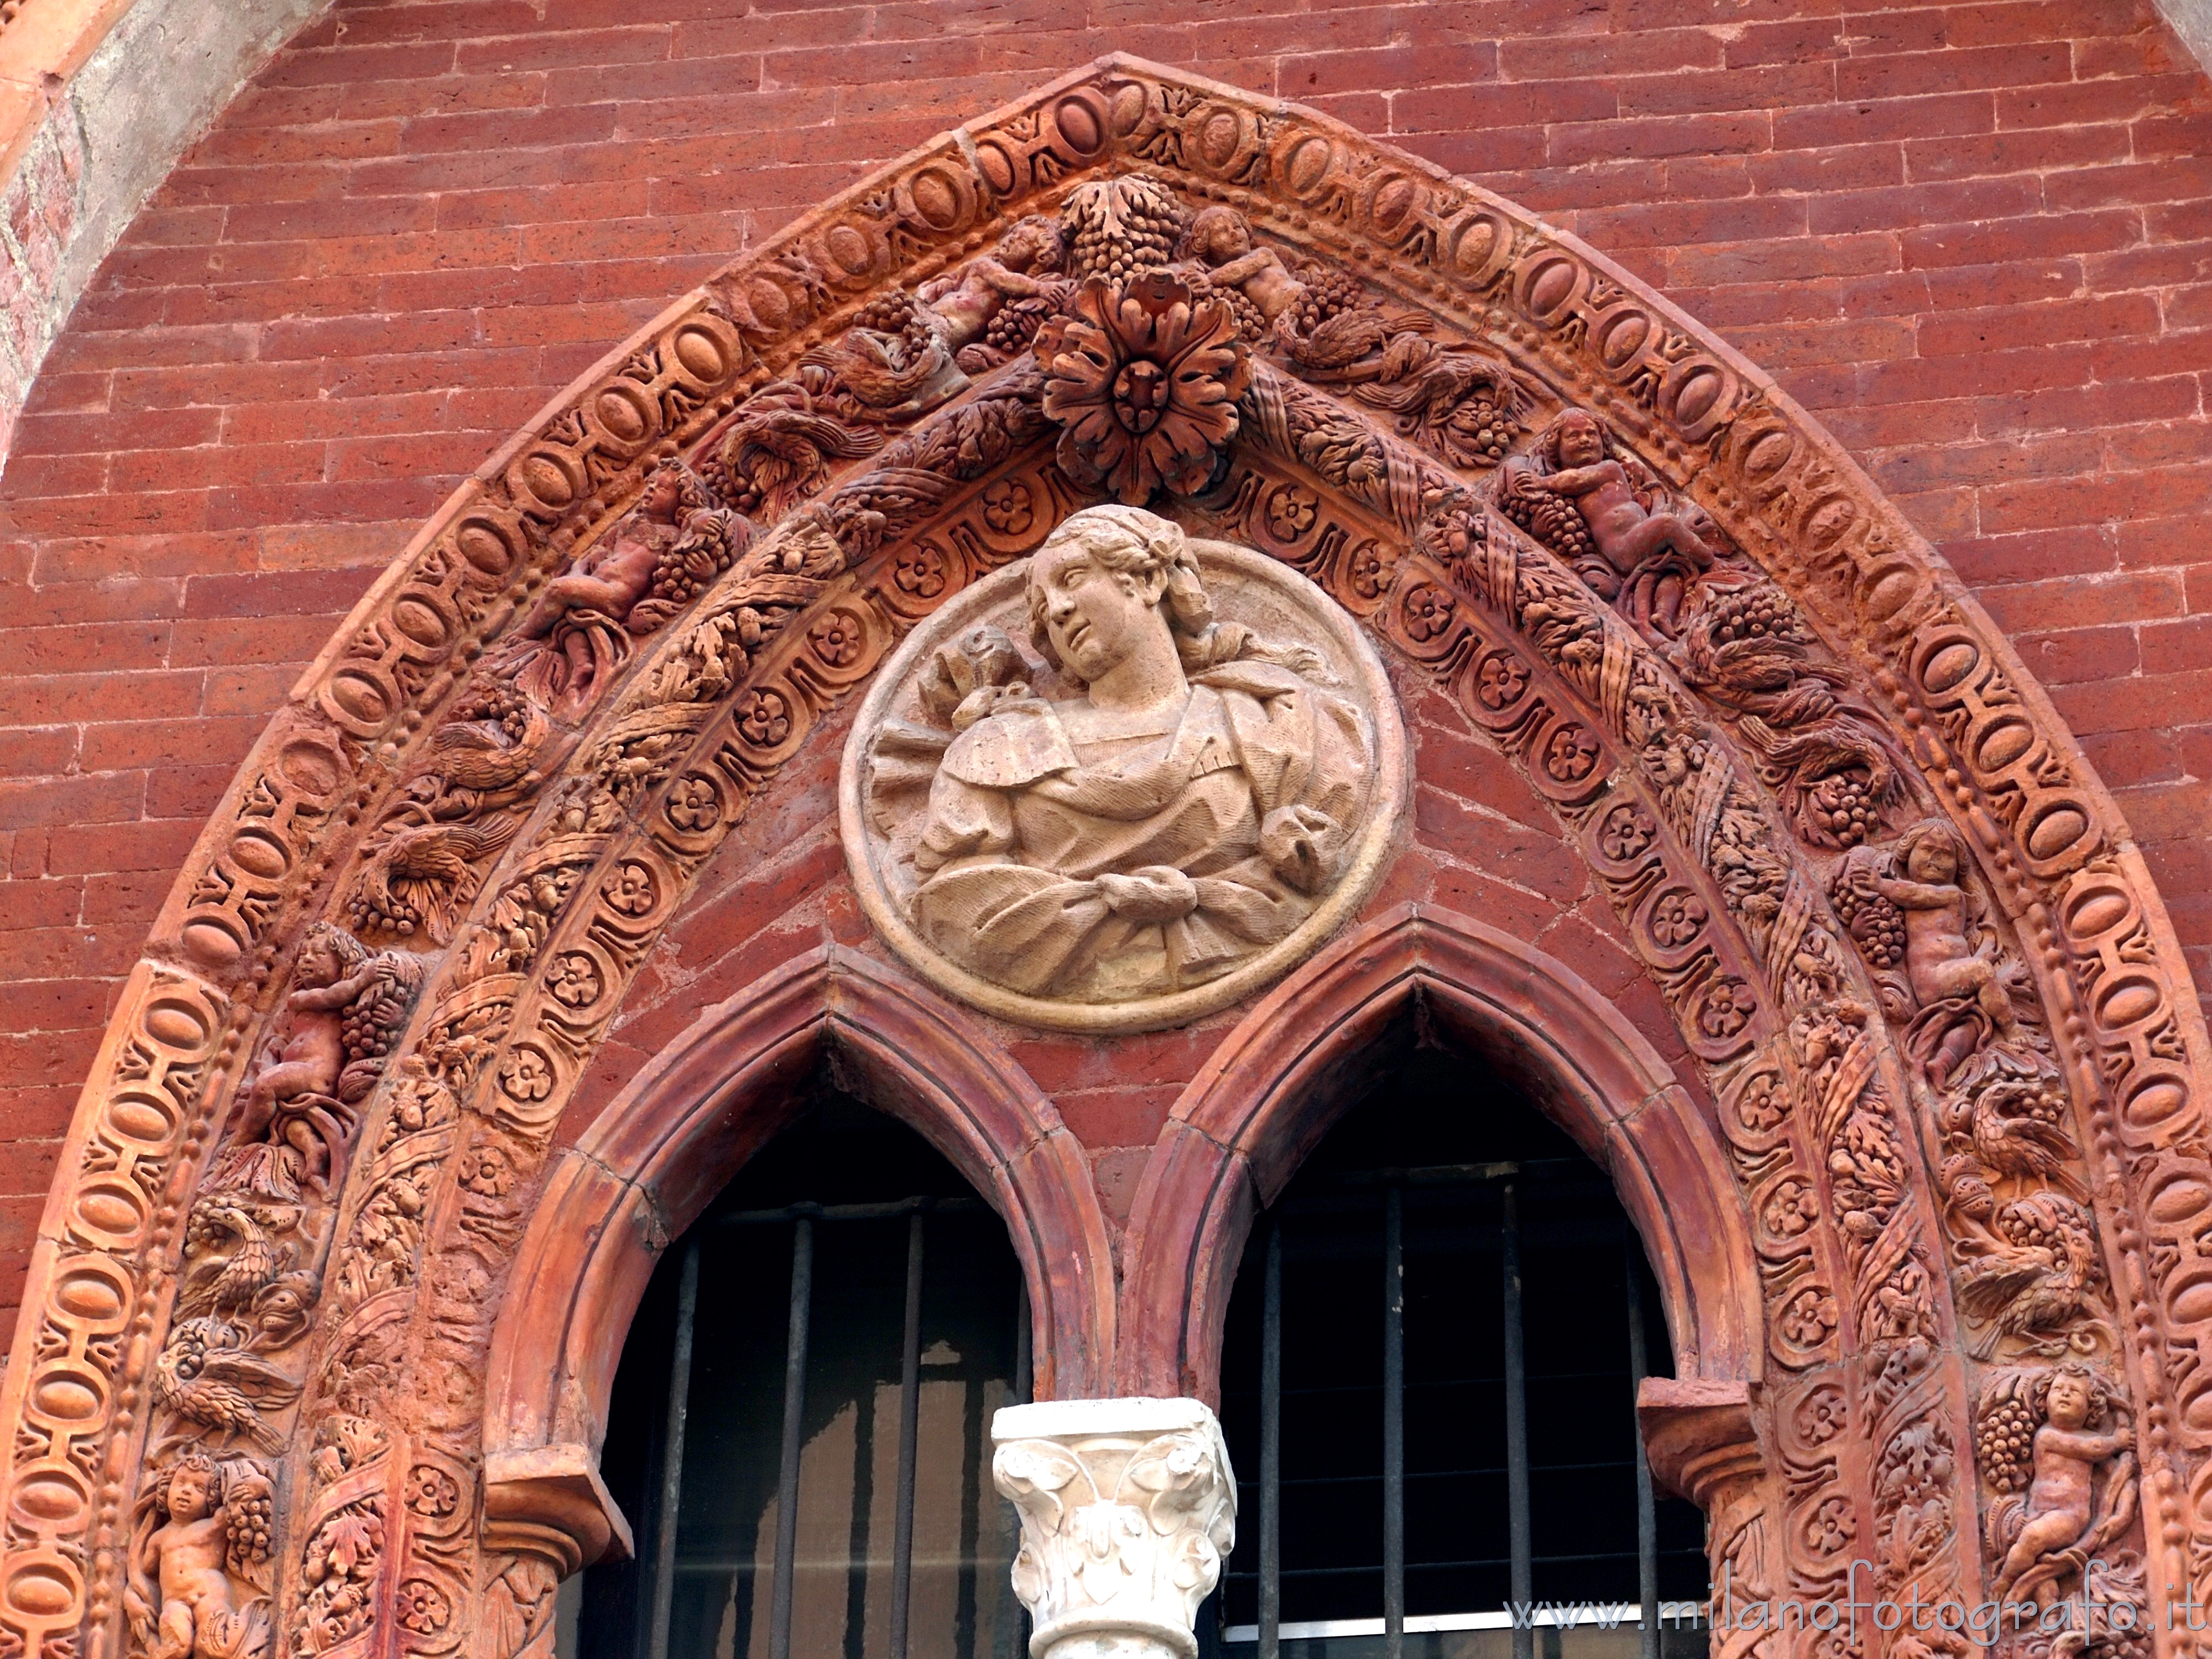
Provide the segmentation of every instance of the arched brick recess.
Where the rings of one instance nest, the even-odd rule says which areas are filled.
[[[1760,1301],[1749,1214],[1733,1193],[1725,1157],[1705,1108],[1635,1027],[1594,986],[1522,939],[1442,908],[1407,903],[1372,916],[1255,1005],[1186,1085],[1138,1192],[1127,1246],[1121,1313],[1137,1361],[1117,1379],[1117,1394],[1218,1395],[1221,1328],[1253,1218],[1277,1197],[1306,1154],[1368,1085],[1391,1048],[1411,1041],[1416,1011],[1428,1036],[1480,1053],[1557,1121],[1611,1176],[1642,1237],[1667,1302],[1679,1376],[1755,1382],[1763,1374]]]
[[[2126,1321],[2078,1327],[2144,1427],[2146,1549],[2167,1575],[2191,1571],[2190,1490],[2204,1486],[2195,1215],[2206,1207],[2203,1031],[2160,898],[2107,795],[2004,639],[1838,447],[1754,367],[1599,256],[1508,204],[1317,116],[1129,59],[1109,59],[935,143],[667,308],[512,441],[427,524],[338,633],[237,777],[164,908],[89,1082],[33,1273],[39,1310],[5,1381],[19,1522],[9,1615],[39,1641],[116,1618],[123,1480],[94,1496],[81,1472],[103,1465],[133,1480],[149,1415],[163,1457],[200,1407],[167,1390],[174,1340],[236,1345],[205,1323],[168,1332],[173,1295],[228,1314],[256,1204],[331,1267],[327,1280],[277,1286],[315,1322],[275,1322],[308,1401],[277,1468],[283,1607],[321,1647],[354,1642],[384,1613],[335,1583],[323,1540],[376,1518],[391,1563],[356,1567],[408,1585],[405,1648],[465,1631],[501,1656],[541,1629],[552,1574],[574,1561],[502,1510],[472,1546],[483,1345],[567,1103],[685,893],[910,620],[981,569],[1027,552],[1086,488],[1057,462],[1031,360],[978,363],[974,386],[847,467],[805,478],[798,512],[762,484],[759,543],[700,599],[687,592],[565,703],[505,673],[521,604],[623,514],[659,448],[680,449],[736,491],[717,428],[778,407],[744,398],[843,341],[861,311],[987,246],[995,221],[1111,185],[1235,205],[1389,337],[1381,295],[1479,356],[1452,411],[1516,376],[1536,417],[1570,410],[1651,480],[1639,514],[1707,514],[1726,579],[1664,617],[1510,500],[1499,457],[1548,466],[1534,432],[1387,421],[1294,349],[1248,351],[1238,436],[1185,516],[1316,573],[1403,665],[1508,750],[1565,824],[1710,1085],[1731,1176],[1756,1218],[1765,1359],[1789,1376],[1757,1403],[1760,1455],[1775,1459],[1759,1568],[1789,1589],[1831,1584],[1851,1537],[1886,1539],[1885,1591],[1969,1595],[1985,1577],[1980,1513],[1998,1475],[1970,1462],[1972,1371],[1954,1297],[1987,1240],[1951,1164],[1990,1073],[1953,1085],[1966,1058],[2016,1067],[2069,1150],[2074,1231],[2100,1237]],[[218,1212],[188,1207],[241,1075],[254,1074],[280,999],[358,970],[363,1036],[317,1146],[240,1132],[213,1166]],[[1948,847],[1948,905],[1984,907],[1977,972],[2010,986],[2016,1012],[1896,982],[1884,934],[1844,929],[1848,843],[1878,860]],[[1723,625],[1790,641],[1790,708],[1753,703],[1693,647]],[[383,894],[402,836],[459,839],[401,910]],[[343,917],[386,946],[364,959],[318,917]],[[457,748],[544,765],[464,773]]]
[[[929,1138],[1000,1212],[1031,1287],[1039,1360],[1038,1398],[1084,1397],[1105,1391],[1107,1378],[1085,1368],[1115,1352],[1111,1252],[1081,1150],[1036,1086],[954,1009],[866,957],[833,946],[818,946],[700,1014],[690,1030],[660,1051],[576,1145],[556,1161],[518,1260],[491,1347],[483,1432],[488,1455],[579,1442],[595,1453],[605,1432],[605,1410],[629,1321],[659,1255],[781,1123],[812,1068],[826,1060],[843,1084]]]

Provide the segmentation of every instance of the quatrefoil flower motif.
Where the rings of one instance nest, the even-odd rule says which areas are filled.
[[[705,778],[692,776],[679,781],[671,791],[666,807],[668,817],[678,828],[695,832],[710,828],[719,818],[720,805],[714,786]]]
[[[749,692],[738,708],[738,723],[741,733],[752,745],[769,748],[782,742],[790,732],[789,708],[783,698],[774,691]]]
[[[532,1048],[523,1048],[513,1052],[499,1076],[503,1091],[511,1097],[522,1103],[542,1101],[550,1094],[555,1082],[552,1070],[544,1055]]]
[[[1709,918],[1705,905],[1695,896],[1678,889],[1662,893],[1650,912],[1650,930],[1655,940],[1662,947],[1672,951],[1687,944],[1703,930]]]
[[[625,916],[640,917],[653,909],[657,902],[657,890],[651,870],[640,863],[631,862],[622,865],[602,885],[602,895],[610,907]]]

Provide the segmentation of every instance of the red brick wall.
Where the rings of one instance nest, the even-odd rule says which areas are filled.
[[[270,64],[180,167],[107,262],[40,376],[3,481],[10,526],[0,550],[0,1324],[9,1319],[40,1194],[112,994],[200,820],[282,692],[416,521],[541,402],[670,296],[869,165],[1108,49],[1125,49],[1313,104],[1494,186],[1610,251],[1733,340],[1829,422],[2014,632],[2133,820],[2204,984],[2212,978],[2212,543],[2201,525],[2212,489],[2203,384],[2212,359],[2211,90],[2141,0],[2029,0],[1842,15],[1820,0],[1494,0],[1422,5],[955,0],[844,8],[720,0],[344,0]],[[1485,904],[1572,911],[1534,857],[1505,860]],[[1070,1104],[1109,1136],[1129,1132],[1104,1098]]]

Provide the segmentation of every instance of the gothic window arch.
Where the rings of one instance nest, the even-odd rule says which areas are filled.
[[[1662,1638],[1704,1645],[1697,1604],[1706,1594],[1702,1520],[1692,1504],[1652,1488],[1635,1421],[1638,1382],[1674,1372],[1658,1285],[1612,1183],[1571,1139],[1466,1045],[1454,1043],[1378,1057],[1376,1077],[1256,1223],[1240,1267],[1223,1345],[1223,1425],[1240,1480],[1243,1528],[1217,1606],[1224,1650],[1233,1656],[1504,1653],[1511,1644],[1516,1602],[1536,1622],[1576,1617],[1556,1609],[1590,1606],[1578,1644],[1636,1652],[1648,1593]]]
[[[1014,1544],[1012,1515],[989,1486],[988,1450],[992,1413],[1026,1398],[1031,1337],[1026,1291],[1003,1224],[951,1164],[915,1133],[820,1079],[793,1119],[724,1188],[666,1255],[641,1302],[616,1373],[601,1466],[613,1498],[635,1522],[635,1555],[588,1571],[559,1650],[576,1659],[910,1656],[910,1659],[1018,1659],[1027,1626],[1007,1578]]]

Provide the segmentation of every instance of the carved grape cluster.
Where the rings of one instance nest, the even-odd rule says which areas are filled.
[[[406,1015],[407,1005],[389,981],[385,981],[357,1000],[346,1010],[343,1022],[343,1041],[348,1062],[380,1059],[387,1054],[393,1036]]]
[[[651,592],[653,598],[686,605],[705,589],[709,579],[702,578],[690,568],[686,556],[688,549],[684,543],[673,542],[660,550],[656,560],[655,574]]]
[[[2064,1094],[2054,1084],[2047,1083],[2022,1085],[2009,1092],[2005,1101],[2005,1115],[2051,1127],[2062,1127],[2069,1104]]]
[[[187,1218],[185,1242],[185,1254],[189,1257],[201,1256],[223,1249],[229,1243],[232,1234],[231,1225],[222,1214],[221,1201],[204,1199],[195,1204]]]
[[[1305,290],[1291,313],[1299,333],[1310,335],[1323,321],[1358,307],[1364,295],[1359,281],[1346,271],[1315,262],[1303,264],[1297,274]]]
[[[477,687],[466,693],[457,705],[453,718],[461,723],[497,725],[509,739],[519,742],[527,734],[528,707],[523,694],[510,684]]]
[[[1852,884],[1847,869],[1839,871],[1830,894],[1838,915],[1869,965],[1879,970],[1894,969],[1904,963],[1905,951],[1905,924],[1903,914],[1892,901]]]
[[[1846,848],[1862,844],[1881,827],[1880,815],[1865,773],[1854,769],[1824,777],[1806,793],[1807,811],[1818,825],[1827,831],[1839,845]]]
[[[2022,1249],[2059,1249],[2064,1242],[2069,1223],[2075,1218],[2052,1203],[2037,1204],[2015,1202],[2006,1205],[1996,1218],[1998,1229],[2010,1243]],[[2068,1202],[2066,1210],[2075,1208]]]
[[[854,316],[852,327],[901,337],[912,357],[927,351],[933,336],[928,315],[904,291],[896,291],[872,300]]]
[[[201,1318],[183,1322],[173,1333],[168,1345],[168,1353],[175,1376],[181,1382],[188,1382],[197,1378],[204,1367],[208,1346],[208,1322]]]
[[[1017,356],[1025,352],[1039,328],[1056,308],[1051,295],[1040,295],[1011,301],[1001,305],[987,325],[983,343],[1000,358]]]
[[[2038,1425],[2033,1407],[2016,1394],[2008,1391],[1986,1402],[1975,1424],[1977,1463],[1984,1478],[2000,1492],[2023,1490],[2030,1479],[2033,1442]]]
[[[1711,600],[1707,611],[1707,625],[1715,644],[1755,638],[1800,640],[1803,635],[1797,613],[1786,597],[1772,583],[1760,582],[1719,592]]]
[[[1577,507],[1571,500],[1535,490],[1509,490],[1502,492],[1500,505],[1530,535],[1571,562],[1597,556],[1595,541]]]
[[[391,894],[389,904],[381,908],[371,902],[363,891],[357,890],[347,901],[348,925],[358,933],[382,931],[404,935],[412,934],[425,919],[422,907],[407,902],[397,893]]]
[[[1213,283],[1203,270],[1193,265],[1181,268],[1195,297],[1217,299],[1227,307],[1239,332],[1249,342],[1262,342],[1267,337],[1269,326],[1264,315],[1239,287]]]
[[[273,1492],[259,1480],[233,1482],[227,1493],[224,1510],[226,1534],[230,1559],[240,1562],[258,1561],[270,1556],[273,1533]]]
[[[1071,273],[1079,279],[1096,275],[1117,281],[1134,272],[1166,264],[1180,233],[1182,216],[1173,196],[1156,180],[1133,174],[1079,189],[1071,196],[1063,214],[1063,229],[1074,229],[1068,262]]]
[[[1494,401],[1486,397],[1475,397],[1461,403],[1453,411],[1449,422],[1456,448],[1472,462],[1486,461],[1493,465],[1503,460],[1518,432],[1518,423]]]

